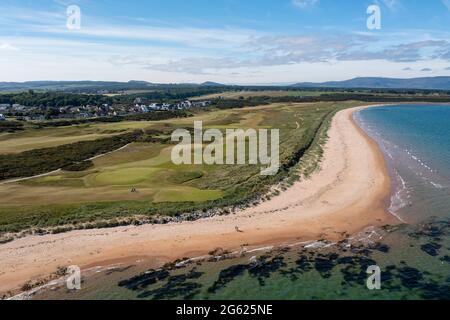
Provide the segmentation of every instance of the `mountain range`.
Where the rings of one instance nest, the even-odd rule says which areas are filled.
[[[132,80],[127,82],[99,81],[39,81],[17,82],[0,82],[0,92],[9,92],[29,90],[56,91],[69,91],[67,92],[85,91],[114,90],[112,91],[141,90],[174,87],[225,87],[229,86],[220,83],[209,81],[199,84],[192,83],[168,84],[158,84],[145,81]],[[426,77],[405,79],[376,77],[360,77],[348,80],[340,81],[331,81],[318,83],[310,82],[303,82],[294,84],[289,86],[291,88],[317,88],[370,89],[413,89],[436,90],[450,90],[450,77],[442,76],[437,77]],[[267,85],[265,86],[233,86],[236,87],[271,87]]]
[[[319,83],[305,82],[294,84],[293,87],[304,88],[361,88],[384,89],[422,89],[445,90],[450,90],[450,77],[441,76],[439,77],[427,77],[404,79],[376,77],[361,77],[343,81],[332,81]]]

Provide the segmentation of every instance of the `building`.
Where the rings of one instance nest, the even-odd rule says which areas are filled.
[[[0,104],[0,111],[7,111],[11,106],[10,104]]]
[[[193,106],[196,107],[206,107],[210,105],[211,105],[211,101],[200,101],[192,103]]]
[[[0,114],[0,121],[5,121],[6,119],[4,115],[2,114]]]
[[[141,112],[146,113],[150,112],[149,111],[149,108],[145,105],[141,105],[140,108]]]

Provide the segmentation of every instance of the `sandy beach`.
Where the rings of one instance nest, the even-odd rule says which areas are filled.
[[[341,111],[334,117],[320,170],[313,174],[310,179],[295,183],[291,188],[271,200],[233,215],[216,217],[191,222],[175,223],[164,225],[152,225],[121,227],[108,229],[74,231],[62,234],[39,236],[29,236],[0,246],[0,293],[19,288],[30,279],[44,278],[62,266],[79,265],[82,269],[129,259],[155,259],[159,264],[183,257],[201,256],[217,248],[232,250],[238,250],[244,245],[249,248],[267,245],[277,245],[292,241],[303,241],[320,239],[339,240],[368,227],[396,223],[396,219],[385,210],[390,194],[390,180],[383,156],[376,143],[367,136],[353,121],[352,113],[361,107]]]

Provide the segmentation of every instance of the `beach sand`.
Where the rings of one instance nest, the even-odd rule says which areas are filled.
[[[390,196],[390,180],[383,156],[376,143],[367,136],[353,121],[352,113],[362,107],[340,111],[333,119],[320,170],[313,174],[310,179],[298,182],[278,196],[257,206],[242,211],[233,215],[213,217],[192,222],[174,223],[163,225],[130,226],[107,229],[73,231],[63,234],[25,237],[0,246],[0,292],[15,290],[31,279],[45,278],[61,266],[78,265],[83,269],[110,264],[121,261],[152,260],[160,264],[184,257],[192,257],[204,255],[217,248],[235,251],[245,246],[249,248],[320,239],[337,241],[371,226],[378,226],[398,222],[385,209]]]

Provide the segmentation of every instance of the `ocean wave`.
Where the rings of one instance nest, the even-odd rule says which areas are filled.
[[[394,169],[395,171],[396,178],[398,185],[396,192],[391,196],[391,202],[388,211],[403,223],[407,223],[398,213],[399,210],[406,207],[412,203],[408,200],[411,198],[408,190],[408,186],[406,182],[398,172],[398,171]]]
[[[430,181],[430,185],[431,183],[435,188],[439,189],[443,189],[446,187],[442,185],[434,182],[432,181]]]

